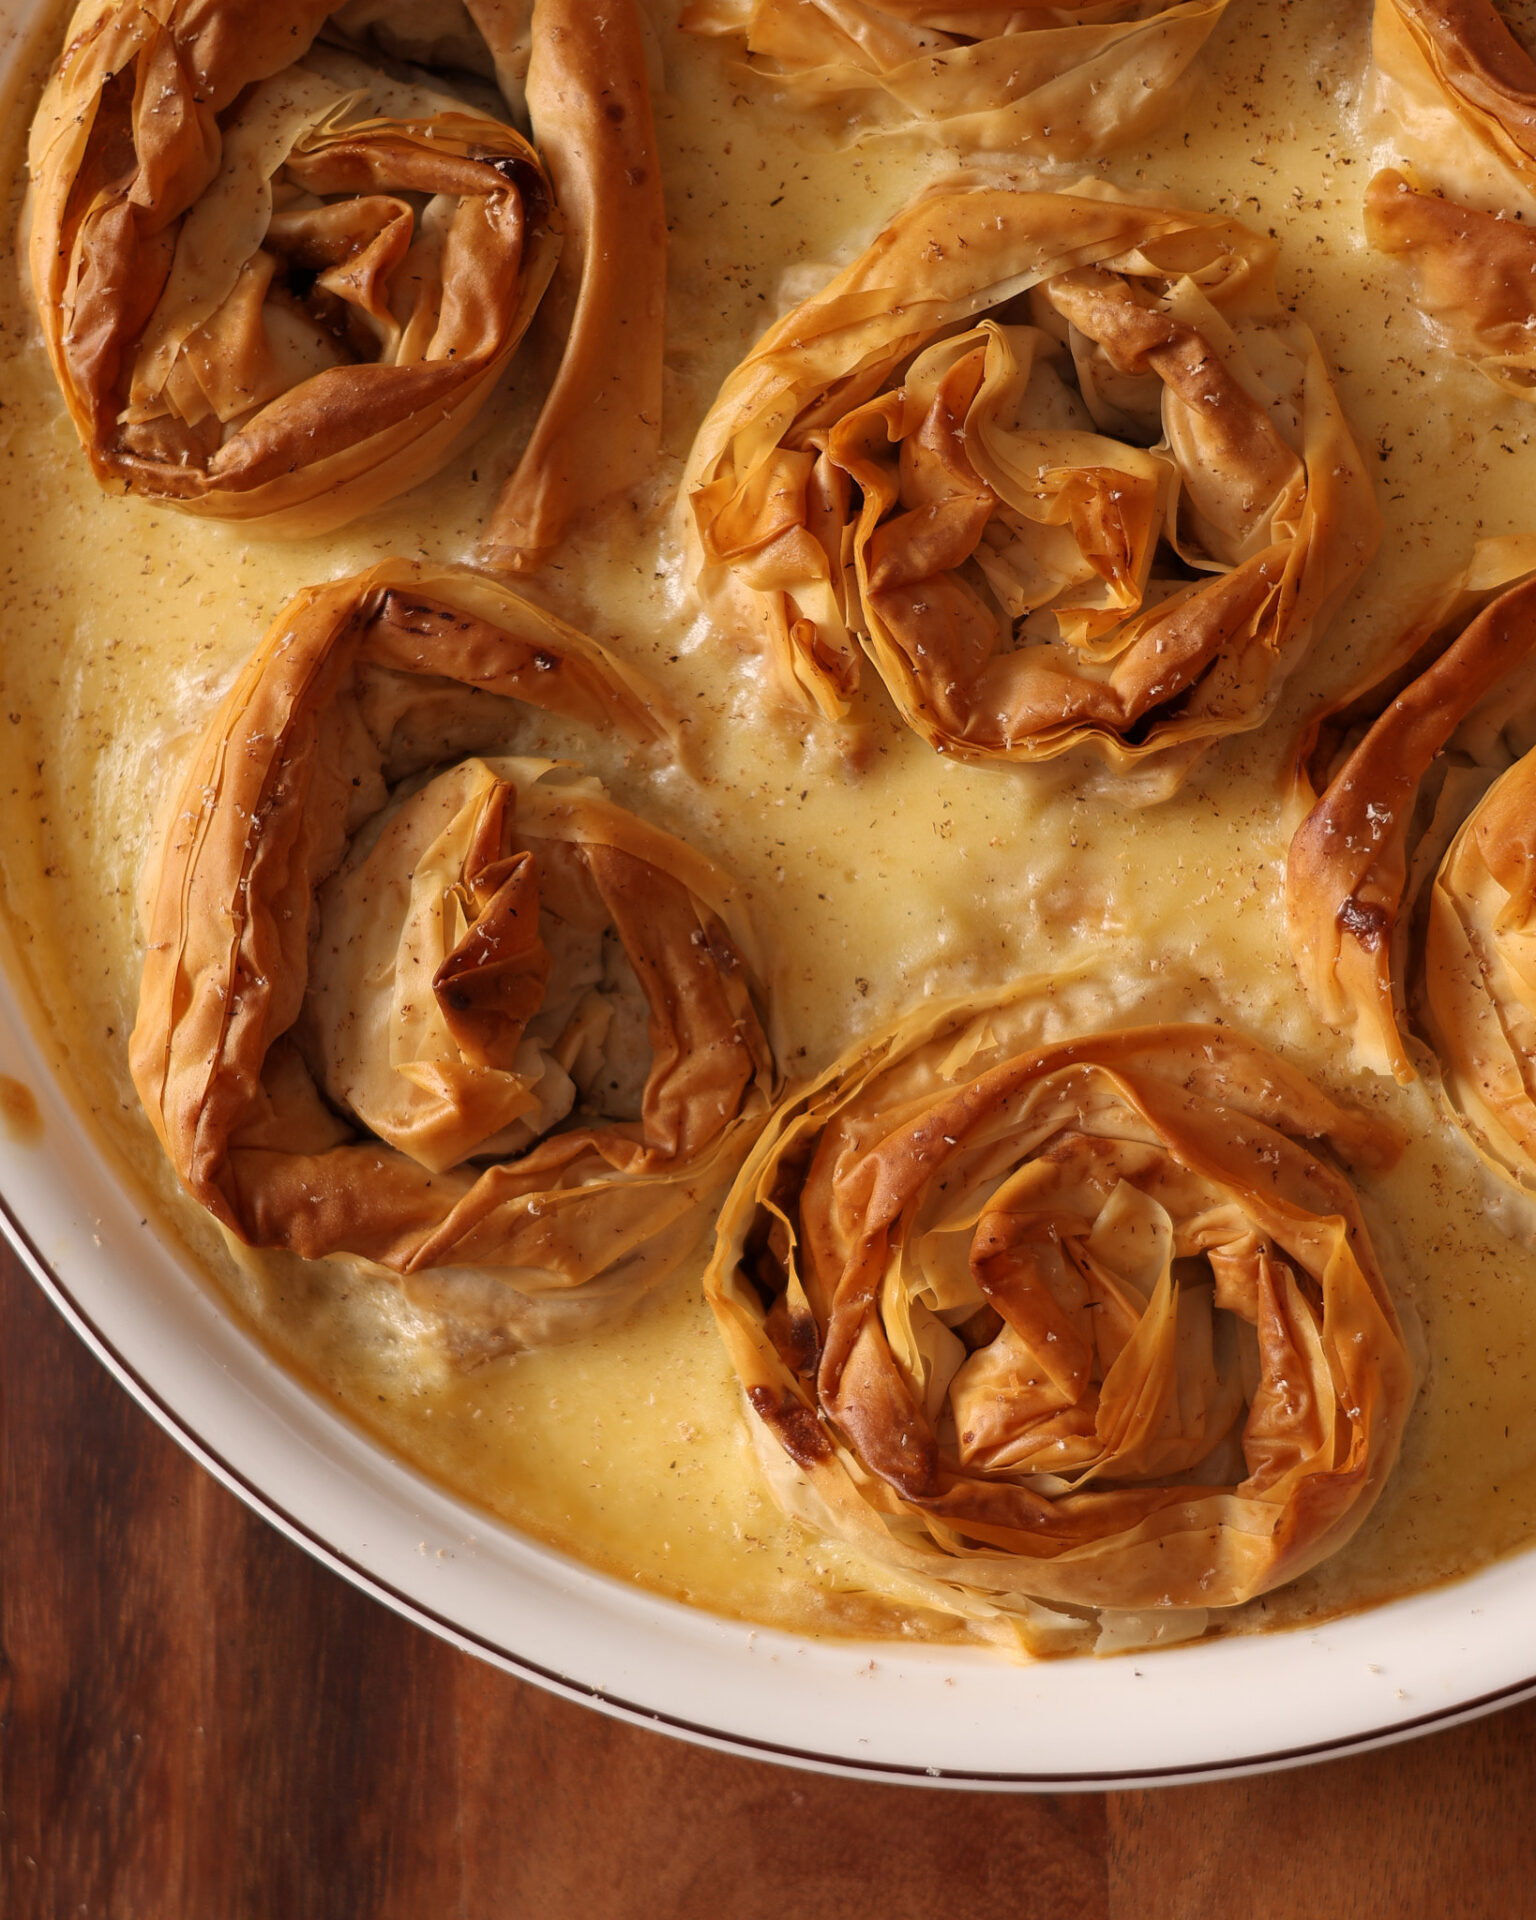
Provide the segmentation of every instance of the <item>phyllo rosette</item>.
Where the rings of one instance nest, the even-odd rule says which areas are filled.
[[[1179,83],[1224,12],[1226,0],[1091,0],[1079,5],[1018,7],[1009,0],[976,0],[956,6],[937,0],[692,0],[681,15],[684,28],[703,35],[740,37],[754,70],[790,92],[843,106],[855,136],[929,124],[951,145],[997,152],[1027,151],[1063,161],[1092,157],[1151,128],[1171,110]]]
[[[1282,1061],[1225,1028],[1197,1025],[1132,1028],[1069,1041],[1044,1040],[1051,991],[1037,983],[912,1019],[845,1059],[777,1114],[731,1190],[706,1286],[744,1389],[769,1484],[793,1515],[861,1551],[921,1602],[974,1619],[1013,1619],[1029,1641],[1080,1625],[1068,1610],[1104,1609],[1111,1637],[1172,1638],[1203,1630],[1206,1609],[1234,1607],[1299,1574],[1347,1541],[1375,1500],[1392,1465],[1415,1384],[1399,1321],[1348,1182],[1325,1155],[1324,1143],[1368,1167],[1391,1161],[1399,1142],[1378,1123],[1338,1106]]]
[[[1319,1016],[1350,1037],[1362,1064],[1407,1084],[1428,1068],[1451,1112],[1489,1166],[1536,1192],[1536,751],[1536,537],[1482,542],[1466,571],[1442,590],[1366,682],[1313,722],[1299,744],[1290,804],[1297,823],[1288,854],[1286,891],[1289,937],[1299,971]]]
[[[566,225],[540,155],[510,122],[529,56],[523,9],[478,0],[422,11],[391,0],[289,0],[254,8],[228,0],[82,0],[40,104],[31,134],[30,267],[43,333],[63,397],[100,484],[196,513],[241,521],[260,534],[304,536],[326,532],[434,474],[466,436],[521,342],[556,271]],[[592,22],[542,53],[563,65],[572,102],[604,83],[592,70],[608,41]],[[646,233],[658,182],[624,190],[612,214]],[[538,0],[533,37],[547,40],[575,5]],[[568,111],[549,115],[552,153],[569,146]],[[635,313],[654,292],[636,266]],[[636,327],[636,362],[649,364]],[[655,240],[655,283],[665,256]]]
[[[671,726],[654,691],[596,644],[482,575],[389,561],[360,576],[304,592],[284,609],[212,719],[187,768],[145,882],[147,953],[130,1063],[143,1104],[185,1189],[240,1241],[314,1258],[349,1255],[397,1278],[411,1301],[515,1345],[572,1336],[635,1300],[694,1246],[769,1107],[775,1071],[754,1000],[750,932],[733,884],[699,853],[612,800],[570,760],[465,752],[465,742],[504,740],[522,723],[574,722],[646,750],[667,748]]]
[[[1536,65],[1492,0],[1375,0],[1372,41],[1374,102],[1385,131],[1405,163],[1374,174],[1364,203],[1366,232],[1372,247],[1403,259],[1413,271],[1419,303],[1456,352],[1470,359],[1507,391],[1529,396],[1536,384],[1536,234],[1528,223],[1536,218]]]
[[[1311,331],[1275,298],[1275,243],[1224,217],[1134,201],[1093,183],[1049,193],[983,175],[956,175],[917,198],[840,275],[777,323],[729,379],[699,432],[684,480],[696,587],[721,621],[756,625],[797,702],[844,721],[869,658],[905,721],[939,751],[974,761],[1038,761],[1088,746],[1119,772],[1142,767],[1170,786],[1213,739],[1259,725],[1322,620],[1372,556],[1379,534],[1372,490]]]

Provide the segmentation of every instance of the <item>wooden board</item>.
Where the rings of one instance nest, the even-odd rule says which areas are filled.
[[[0,1257],[0,1916],[29,1920],[84,1914],[114,1920],[503,1920],[785,1920],[1309,1920],[1332,1911],[1407,1920],[1489,1920],[1532,1911],[1524,1870],[1536,1784],[1536,1705],[1366,1758],[1239,1783],[1149,1793],[1043,1796],[950,1793],[840,1782],[706,1752],[566,1704],[454,1651],[353,1590],[254,1517],[165,1438],[88,1354],[7,1252]]]

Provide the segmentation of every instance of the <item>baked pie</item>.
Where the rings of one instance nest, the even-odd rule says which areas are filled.
[[[1536,216],[1536,65],[1491,0],[1376,0],[1372,42],[1375,104],[1385,131],[1407,164],[1380,170],[1370,181],[1365,200],[1365,229],[1372,247],[1404,260],[1413,272],[1419,303],[1457,353],[1467,356],[1505,390],[1528,398],[1536,382],[1536,235],[1528,223]]]
[[[800,1634],[1105,1649],[1316,1620],[1431,1587],[1531,1541],[1527,1384],[1511,1364],[1530,1317],[1518,1195],[1482,1180],[1432,1089],[1519,1182],[1527,1041],[1523,606],[1536,550],[1486,546],[1384,682],[1322,724],[1302,771],[1338,835],[1296,844],[1291,913],[1321,1021],[1296,984],[1282,924],[1276,770],[1310,702],[1394,637],[1411,596],[1524,515],[1536,468],[1519,399],[1425,342],[1405,272],[1360,250],[1367,17],[1311,0],[1250,20],[1207,0],[933,10],[927,0],[693,0],[571,0],[91,1],[47,83],[30,208],[46,354],[21,280],[0,288],[10,623],[0,716],[7,980],[136,1194],[258,1340],[352,1424],[529,1538],[703,1609]],[[1392,157],[1481,217],[1522,210],[1518,140],[1486,165],[1436,79]],[[1491,220],[1478,299],[1509,303],[1502,368],[1522,394],[1521,219]],[[1333,777],[1401,698],[1419,718],[1353,790]],[[481,447],[371,518],[478,422]],[[1176,68],[1209,76],[1196,108],[1139,133],[1185,93]],[[1486,687],[1476,617],[1506,633]],[[1353,1084],[1348,1032],[1387,1070]],[[321,548],[250,539],[336,526]],[[698,433],[676,519],[659,513]]]

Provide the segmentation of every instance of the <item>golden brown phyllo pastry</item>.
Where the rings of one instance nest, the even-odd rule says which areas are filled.
[[[32,130],[31,272],[47,345],[69,410],[100,482],[279,536],[324,533],[436,472],[471,426],[528,329],[558,263],[565,225],[539,155],[506,119],[528,58],[528,6],[483,0],[413,9],[394,0],[278,0],[254,8],[226,0],[83,0]],[[558,69],[564,89],[543,82],[550,150],[572,182],[571,272],[579,285],[592,236],[581,184],[651,137],[642,70],[629,124],[581,147],[591,164],[571,165],[572,125],[591,91],[634,93],[629,67],[593,71],[628,4],[570,31],[571,0],[536,0],[531,28],[543,70]],[[661,195],[654,168],[609,196],[606,213],[639,231],[627,258],[634,293],[623,314],[653,317],[617,335],[615,316],[566,312],[574,350],[623,339],[642,411],[659,376],[659,314],[665,240],[649,216]],[[637,478],[627,445],[601,467],[596,494]],[[546,446],[516,476],[523,496],[542,485]],[[558,410],[567,425],[584,410],[563,395]]]
[[[1308,1143],[1325,1139],[1367,1165],[1390,1161],[1398,1143],[1374,1122],[1338,1107],[1275,1056],[1219,1027],[1150,1027],[1044,1043],[1045,994],[1029,986],[918,1018],[848,1058],[776,1115],[731,1192],[706,1286],[752,1411],[771,1483],[800,1518],[928,1586],[929,1602],[974,1615],[1036,1602],[1111,1609],[1199,1609],[1236,1605],[1299,1573],[1344,1543],[1376,1498],[1395,1455],[1414,1384],[1398,1320],[1347,1181]]]
[[[1449,1108],[1487,1161],[1508,1177],[1536,1191],[1536,752],[1536,537],[1483,542],[1465,573],[1447,585],[1366,684],[1314,721],[1300,743],[1290,805],[1299,822],[1287,858],[1287,912],[1292,951],[1320,1016],[1350,1035],[1364,1064],[1406,1083],[1418,1076],[1410,1031],[1431,1057]]]
[[[130,1062],[143,1103],[184,1186],[229,1231],[255,1246],[357,1256],[400,1277],[410,1298],[524,1342],[577,1332],[655,1282],[689,1249],[767,1111],[774,1070],[752,997],[740,904],[724,875],[685,845],[616,805],[569,761],[467,756],[452,743],[551,715],[645,745],[668,739],[666,716],[648,686],[590,641],[481,575],[397,562],[301,595],[283,611],[213,719],[184,778],[145,885],[147,954]]]
[[[1366,191],[1366,235],[1375,248],[1404,259],[1415,273],[1421,307],[1442,327],[1450,344],[1508,391],[1529,396],[1536,384],[1536,234],[1527,223],[1536,218],[1536,66],[1491,0],[1376,0],[1373,22],[1374,94],[1386,130],[1407,165],[1377,172]]]
[[[567,231],[559,266],[538,326],[563,342],[559,363],[528,446],[498,501],[483,542],[487,561],[518,573],[535,568],[587,509],[648,479],[660,446],[667,231],[661,172],[648,90],[645,45],[636,0],[534,0],[526,98],[540,150],[548,166]]]
[[[1222,15],[1226,0],[1091,0],[1081,5],[1017,5],[1014,0],[976,0],[957,5],[932,0],[695,0],[683,11],[682,26],[700,34],[741,35],[757,69],[798,92],[856,103],[860,133],[924,121],[941,123],[946,142],[994,151],[1029,150],[1063,160],[1091,156],[1150,127],[1168,111],[1174,88]]]
[[[1276,303],[1273,243],[1222,217],[1133,202],[1092,183],[1058,194],[962,174],[920,196],[841,275],[778,323],[730,378],[698,434],[685,479],[700,594],[756,621],[799,699],[838,720],[848,714],[867,654],[907,722],[939,750],[972,760],[1041,760],[1086,744],[1122,772],[1143,763],[1170,785],[1214,738],[1259,725],[1317,626],[1374,552],[1379,526],[1369,483],[1310,330]]]

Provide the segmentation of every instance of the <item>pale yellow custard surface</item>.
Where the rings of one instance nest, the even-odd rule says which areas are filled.
[[[617,796],[733,869],[746,884],[767,955],[773,1035],[786,1070],[805,1075],[918,1002],[1088,959],[1096,1024],[1215,1017],[1246,1029],[1346,1099],[1387,1110],[1414,1139],[1396,1171],[1360,1181],[1385,1268],[1423,1337],[1424,1381],[1394,1479],[1353,1543],[1312,1574],[1219,1624],[1308,1620],[1448,1579],[1527,1543],[1536,1524],[1536,1436],[1530,1375],[1536,1256],[1422,1086],[1403,1090],[1354,1071],[1340,1042],[1309,1015],[1284,942],[1279,774],[1300,716],[1390,639],[1427,585],[1462,564],[1474,537],[1529,529],[1536,479],[1529,410],[1444,354],[1409,305],[1406,275],[1364,249],[1358,206],[1374,157],[1360,114],[1368,9],[1331,0],[1235,0],[1198,69],[1198,93],[1147,148],[1115,155],[1096,170],[1118,185],[1233,214],[1281,240],[1281,290],[1315,329],[1376,479],[1386,528],[1379,559],[1295,677],[1269,724],[1212,752],[1175,799],[1141,811],[1082,757],[1037,769],[973,768],[946,761],[896,723],[871,677],[868,763],[851,765],[830,737],[771,704],[771,679],[758,659],[689,610],[670,510],[683,455],[721,380],[769,320],[865,243],[880,221],[954,158],[913,138],[843,151],[735,64],[730,48],[681,34],[674,0],[652,0],[665,87],[657,102],[673,231],[665,461],[649,501],[617,509],[534,579],[530,592],[666,682],[686,714],[698,778],[645,766],[611,745],[543,724],[508,746],[580,756]],[[325,542],[275,545],[97,490],[53,385],[18,272],[0,290],[0,516],[6,584],[0,739],[0,883],[17,976],[58,1070],[154,1209],[262,1340],[368,1431],[501,1518],[596,1565],[701,1606],[802,1632],[956,1631],[873,1591],[870,1570],[782,1519],[757,1469],[730,1369],[699,1290],[705,1250],[630,1319],[583,1343],[464,1367],[394,1289],[343,1266],[233,1252],[175,1185],[133,1097],[125,1062],[142,958],[135,895],[157,805],[235,671],[293,591],[390,555],[465,559],[532,414],[527,375],[516,368],[477,441],[439,478]],[[35,60],[10,115],[12,175],[41,70]]]

